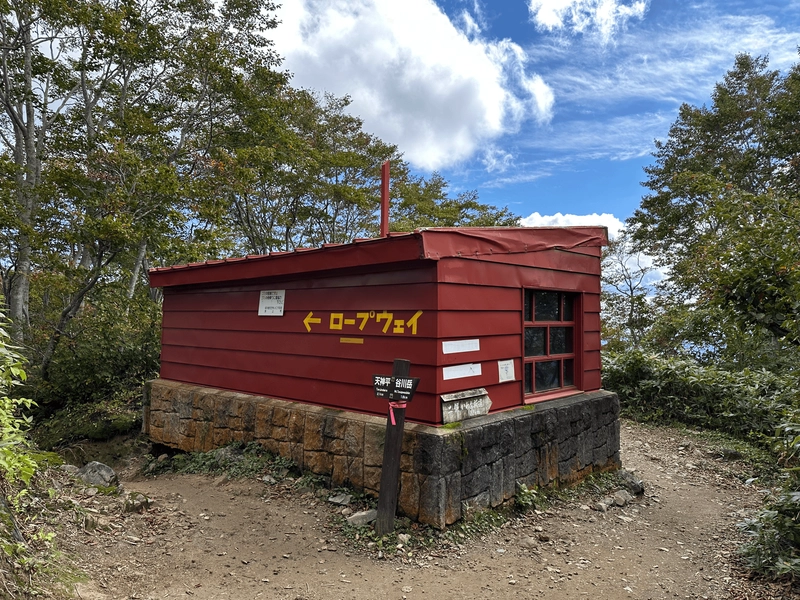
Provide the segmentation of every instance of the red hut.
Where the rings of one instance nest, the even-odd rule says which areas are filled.
[[[520,228],[427,229],[339,245],[154,269],[150,274],[151,286],[164,289],[161,379],[385,416],[387,403],[374,397],[373,374],[390,373],[394,358],[411,360],[411,376],[421,378],[417,392],[406,413],[408,421],[433,425],[449,422],[448,401],[475,398],[476,415],[600,389],[600,253],[607,240],[606,229],[598,227]]]

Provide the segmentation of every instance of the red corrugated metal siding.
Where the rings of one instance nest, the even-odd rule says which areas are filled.
[[[575,356],[584,390],[600,388],[599,290],[600,247],[595,228],[568,232],[569,244],[583,239],[596,246],[526,252],[531,231],[490,230],[487,240],[471,232],[433,231],[306,252],[155,271],[150,284],[165,286],[161,377],[170,379],[383,415],[387,403],[374,397],[370,379],[373,373],[390,373],[393,358],[406,358],[412,362],[411,374],[421,378],[420,387],[406,414],[410,421],[441,424],[440,394],[480,387],[487,388],[495,411],[522,404],[522,287],[581,293],[584,350]],[[286,289],[284,316],[258,317],[259,291]],[[442,342],[479,339],[480,350],[445,354]],[[479,363],[481,375],[444,379],[444,368]],[[515,381],[499,383],[498,360],[514,360]],[[419,311],[415,334],[404,323]],[[385,320],[378,322],[378,316],[404,321],[397,330]],[[553,244],[559,233],[548,229],[546,244]]]
[[[385,274],[378,285],[371,274],[345,276],[354,287],[337,287],[343,282],[336,278],[315,279],[310,290],[308,280],[212,290],[188,288],[165,288],[161,377],[170,379],[315,403],[375,414],[385,414],[386,402],[373,397],[372,373],[390,373],[393,358],[407,358],[412,361],[412,375],[422,379],[418,393],[406,412],[411,420],[432,423],[436,420],[436,312],[438,304],[434,262],[425,268],[393,273],[402,283],[387,285]],[[258,317],[259,292],[263,289],[286,289],[284,317]],[[418,318],[415,335],[408,327],[401,334],[396,332],[393,322],[384,333],[388,319],[408,321],[418,311],[424,311]],[[343,338],[363,343],[341,343]],[[315,322],[304,323],[310,313]]]
[[[588,254],[559,250],[513,255],[513,263],[498,260],[498,256],[484,256],[479,259],[443,259],[439,261],[439,340],[437,347],[440,365],[481,364],[481,375],[445,381],[439,369],[439,394],[485,386],[491,399],[493,412],[522,404],[522,288],[548,289],[581,293],[580,310],[584,313],[579,326],[584,342],[584,352],[576,354],[579,386],[588,391],[600,388],[599,339],[600,324],[599,317],[599,248]],[[480,339],[480,351],[443,355],[441,348],[441,340]],[[498,361],[514,359],[516,381],[499,383]]]

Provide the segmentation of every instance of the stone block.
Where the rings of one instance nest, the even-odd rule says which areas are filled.
[[[323,433],[325,425],[325,417],[321,414],[310,413],[306,415],[304,429],[304,438],[303,442],[306,450],[313,451],[320,451],[324,449],[324,438]]]
[[[285,458],[291,458],[291,446],[290,442],[286,441],[279,441],[277,444],[277,454]]]
[[[545,487],[556,481],[558,477],[558,466],[559,462],[558,445],[554,442],[543,445],[540,449],[539,456],[539,475],[540,473],[539,485]]]
[[[331,482],[333,487],[339,487],[344,486],[348,479],[348,470],[347,457],[342,455],[334,455],[332,459]]]
[[[195,398],[193,409],[193,418],[203,421],[211,421],[214,419],[215,411],[215,401],[214,396],[206,393],[198,393]]]
[[[301,470],[304,463],[304,448],[302,443],[290,443],[289,450],[289,457]]]
[[[231,417],[240,418],[242,404],[247,400],[243,399],[241,394],[226,392],[224,395],[229,398],[227,405],[228,416]]]
[[[305,430],[305,412],[297,410],[299,411],[293,411],[288,420],[288,440],[292,443],[302,443],[303,441]]]
[[[573,455],[566,460],[559,461],[558,466],[558,481],[564,483],[569,483],[573,481],[576,474],[580,467],[577,455]]]
[[[176,406],[176,411],[180,419],[184,420],[191,419],[193,415],[193,406],[192,399],[190,394],[186,394],[185,397],[180,400],[175,402]]]
[[[539,452],[538,449],[531,448],[527,453],[521,456],[516,459],[515,476],[516,478],[525,477],[532,475],[536,476],[539,464],[538,457]]]
[[[364,485],[364,468],[363,459],[359,457],[347,457],[347,478],[352,486],[356,489],[361,489]]]
[[[199,452],[207,452],[213,449],[213,423],[206,421],[199,421],[196,426],[194,445],[194,451]]]
[[[250,439],[253,438],[255,431],[255,419],[257,406],[256,402],[251,399],[247,402],[242,404],[240,408],[239,417],[241,420],[241,424],[242,430],[250,435]]]
[[[149,435],[150,419],[150,415],[151,409],[149,404],[145,404],[143,407],[142,424],[141,433],[145,435]]]
[[[214,408],[214,423],[216,427],[227,428],[229,420],[229,414],[230,398],[223,395],[218,395],[215,397]]]
[[[468,474],[462,474],[461,480],[462,484],[462,497],[468,498],[476,496],[481,493],[489,491],[491,476],[492,475],[490,466],[485,464]]]
[[[462,515],[462,489],[461,474],[457,472],[445,477],[445,521],[447,525],[451,524],[459,520]]]
[[[516,464],[517,460],[514,455],[504,456],[502,460],[503,468],[503,499],[507,500],[515,496],[516,490]]]
[[[348,456],[363,456],[364,448],[365,425],[363,421],[352,420],[347,422],[344,440],[344,453]]]
[[[412,454],[405,453],[401,453],[400,460],[400,470],[407,472],[414,472],[415,460]]]
[[[270,437],[275,440],[279,442],[287,442],[289,438],[288,435],[288,427],[283,427],[277,426],[273,424],[271,431]]]
[[[291,411],[287,407],[283,406],[276,406],[273,411],[272,418],[272,425],[275,427],[286,428],[288,426],[289,419],[291,415]]]
[[[463,465],[463,459],[465,454],[464,439],[463,432],[457,431],[448,434],[443,437],[440,471],[441,475],[447,475],[453,473],[461,473]]]
[[[365,424],[364,452],[364,462],[365,466],[375,466],[380,467],[383,461],[385,434],[385,426],[374,424]]]
[[[533,448],[532,437],[532,414],[529,412],[513,418],[515,447],[514,450],[517,457],[520,457],[528,453]]]
[[[487,463],[484,457],[483,450],[483,432],[481,428],[476,427],[468,429],[463,432],[463,443],[462,470],[463,475],[469,474],[482,465]]]
[[[417,475],[413,473],[400,473],[400,487],[398,497],[398,510],[403,514],[413,520],[417,520],[419,512],[420,493],[420,489]]]
[[[271,437],[272,427],[272,419],[273,407],[265,402],[258,402],[256,405],[256,410],[254,428],[254,435],[256,439],[263,440]]]
[[[443,436],[434,434],[420,433],[415,447],[412,470],[417,473],[424,476],[433,475],[440,475],[442,472],[442,459],[444,440]]]
[[[227,445],[233,441],[232,435],[230,430],[225,427],[219,427],[215,426],[212,434],[213,444],[214,448],[216,448]]]
[[[429,476],[421,478],[419,497],[419,507],[418,520],[422,523],[430,525],[439,529],[443,529],[446,525],[446,483],[444,478],[439,476]]]
[[[331,475],[333,466],[333,456],[326,452],[322,451],[318,452],[308,451],[304,451],[303,460],[303,467],[314,474],[323,475]]]
[[[151,424],[150,429],[150,438],[153,442],[172,445],[172,440],[167,440],[164,435],[164,427],[157,427]]]
[[[150,415],[150,427],[163,428],[165,424],[165,413],[159,410],[151,410]]]
[[[365,489],[370,490],[377,494],[380,492],[381,467],[377,467],[364,465],[364,485]]]
[[[338,438],[324,437],[324,450],[332,454],[337,455],[345,455],[345,442],[343,438]]]
[[[492,507],[500,506],[504,499],[504,486],[503,481],[504,471],[502,458],[490,465],[490,502]]]

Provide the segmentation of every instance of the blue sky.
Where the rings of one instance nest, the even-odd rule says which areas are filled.
[[[714,85],[733,64],[736,53],[769,55],[772,68],[785,70],[800,59],[800,0],[769,1],[611,0],[285,0],[277,15],[282,22],[272,36],[295,85],[352,97],[351,111],[364,119],[365,129],[397,145],[420,175],[437,170],[450,181],[453,193],[477,188],[482,201],[511,208],[528,225],[569,224],[605,224],[613,230],[638,207],[642,194],[643,167],[652,162],[653,139],[664,139],[681,103],[707,104]]]

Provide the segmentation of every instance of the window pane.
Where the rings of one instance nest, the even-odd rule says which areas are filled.
[[[533,363],[524,363],[524,387],[525,393],[533,393],[533,378],[532,371]]]
[[[574,385],[574,359],[567,359],[563,361],[563,384],[565,387]]]
[[[559,292],[544,292],[540,291],[535,293],[535,321],[559,321]]]
[[[524,290],[524,310],[523,319],[528,322],[533,321],[532,305],[533,305],[533,290]]]
[[[525,327],[525,356],[542,356],[546,354],[545,347],[545,334],[546,328],[540,327]]]
[[[573,353],[573,327],[550,327],[550,354],[558,354]]]
[[[548,361],[535,363],[535,390],[539,392],[560,387],[559,377],[560,361]]]
[[[563,321],[574,321],[573,313],[574,297],[570,295],[565,294],[563,297],[563,304],[564,302],[563,311]]]

